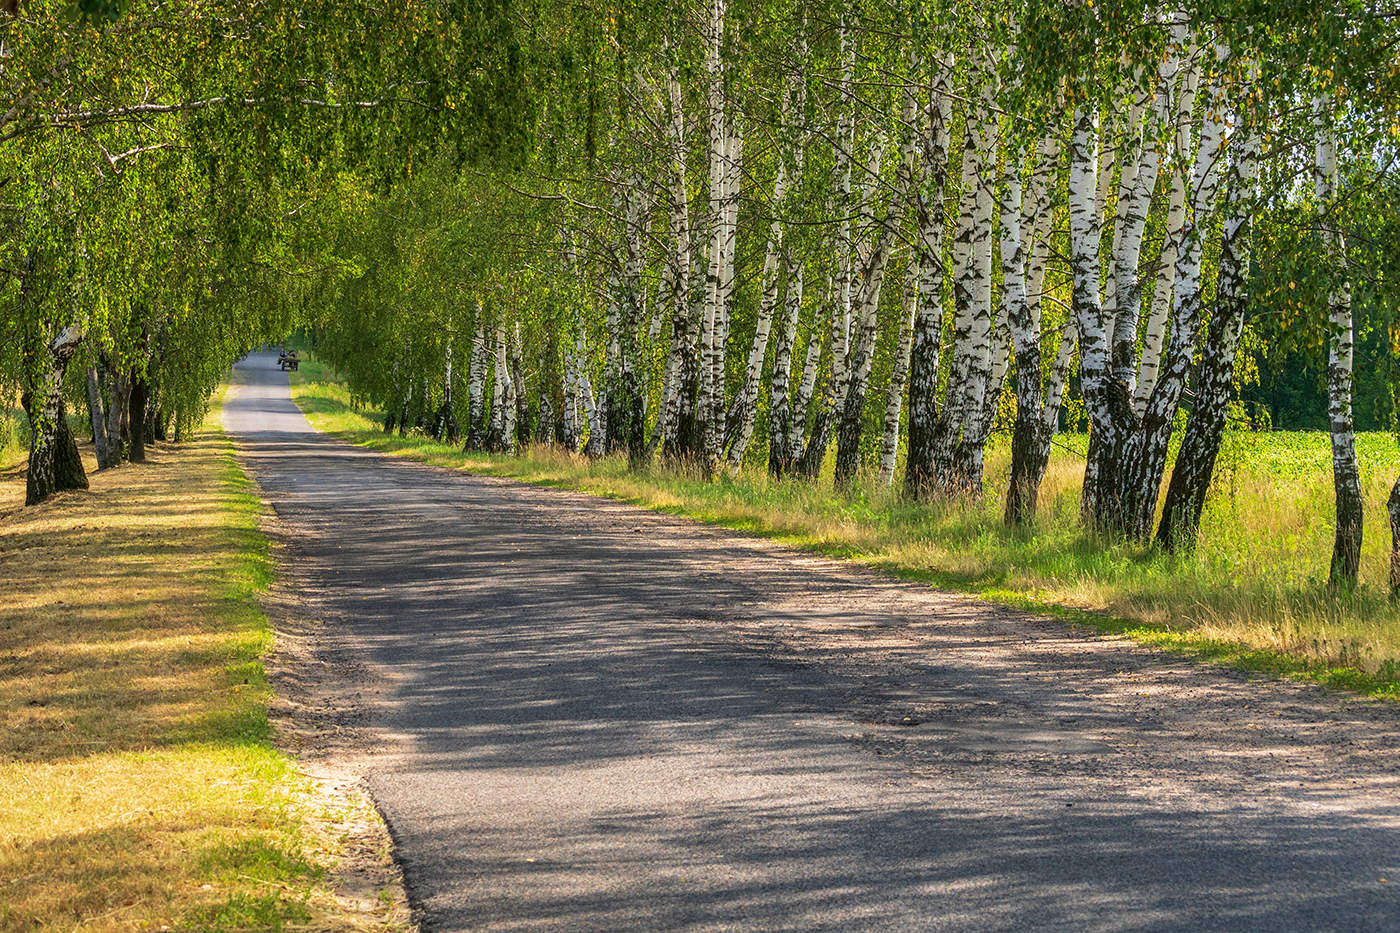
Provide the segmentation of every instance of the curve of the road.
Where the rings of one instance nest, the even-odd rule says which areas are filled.
[[[310,429],[270,354],[245,360],[225,408],[225,425],[289,534],[299,595],[364,655],[381,682],[368,714],[382,750],[366,759],[368,786],[390,826],[412,898],[428,930],[1400,930],[1400,714],[1394,706],[1200,666],[726,532],[595,498],[436,469],[357,449]]]

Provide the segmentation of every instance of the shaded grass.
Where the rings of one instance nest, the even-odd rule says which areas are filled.
[[[613,497],[642,506],[777,539],[794,546],[857,561],[898,576],[1082,623],[1156,647],[1278,676],[1293,676],[1382,697],[1400,698],[1400,615],[1385,592],[1389,542],[1383,503],[1400,458],[1389,435],[1363,435],[1359,441],[1369,531],[1362,562],[1363,584],[1351,593],[1335,594],[1324,583],[1332,539],[1330,453],[1326,436],[1314,433],[1232,434],[1227,439],[1195,554],[1174,556],[1097,536],[1082,527],[1077,513],[1084,437],[1059,436],[1041,493],[1041,513],[1032,529],[1008,530],[1000,519],[1001,496],[1009,470],[1009,450],[998,442],[988,450],[985,500],[915,505],[868,481],[848,495],[835,495],[827,485],[771,480],[761,468],[714,480],[658,467],[632,474],[621,457],[594,461],[550,448],[532,448],[519,457],[470,453],[417,436],[385,435],[380,417],[358,410],[345,387],[313,358],[292,376],[294,398],[313,424],[359,445],[444,466]]]
[[[257,600],[273,576],[267,540],[259,528],[261,504],[220,429],[217,404],[203,429],[181,448],[155,447],[150,462],[91,474],[91,490],[64,494],[34,508],[21,508],[23,477],[10,475],[0,488],[0,619],[0,820],[0,930],[135,929],[261,930],[362,927],[366,920],[346,914],[328,886],[328,869],[337,857],[316,822],[308,784],[273,746],[266,708],[271,695],[261,660],[273,638]]]

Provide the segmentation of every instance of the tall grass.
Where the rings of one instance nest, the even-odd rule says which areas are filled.
[[[621,457],[594,461],[550,447],[533,447],[517,457],[470,454],[425,438],[384,435],[379,415],[356,409],[343,385],[313,360],[293,377],[293,396],[316,426],[360,444],[449,466],[618,497],[641,505],[782,539],[790,543],[857,560],[904,576],[1010,603],[1069,615],[1154,644],[1225,658],[1245,666],[1299,674],[1384,695],[1400,696],[1400,616],[1384,589],[1390,546],[1384,502],[1400,462],[1394,438],[1383,434],[1361,435],[1359,443],[1368,534],[1362,559],[1362,584],[1351,593],[1334,593],[1325,582],[1333,535],[1330,448],[1325,434],[1305,432],[1233,433],[1227,437],[1195,553],[1179,556],[1095,535],[1078,521],[1085,437],[1058,436],[1042,489],[1039,516],[1031,529],[1007,529],[1000,516],[1009,469],[1009,446],[998,439],[988,448],[985,498],[928,505],[909,503],[868,477],[848,495],[834,494],[828,482],[775,481],[758,468],[714,481],[658,466],[632,474]]]

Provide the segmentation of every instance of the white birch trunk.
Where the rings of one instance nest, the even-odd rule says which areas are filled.
[[[1354,326],[1350,288],[1346,268],[1346,246],[1335,210],[1338,197],[1336,141],[1331,98],[1322,96],[1313,101],[1316,135],[1314,179],[1328,261],[1333,278],[1328,297],[1328,381],[1329,429],[1333,458],[1335,506],[1335,537],[1329,579],[1334,587],[1356,586],[1363,536],[1363,510],[1353,424]]]

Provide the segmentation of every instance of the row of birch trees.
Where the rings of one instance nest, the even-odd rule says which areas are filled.
[[[1390,254],[1391,221],[1357,230],[1379,191],[1394,191],[1397,18],[1371,4],[1273,5],[1226,2],[991,3],[984,0],[830,3],[801,0],[681,0],[540,13],[531,148],[511,166],[485,170],[445,158],[374,204],[347,195],[315,223],[319,246],[364,271],[323,284],[322,348],[364,397],[387,408],[386,429],[420,430],[502,451],[540,440],[597,455],[623,451],[634,468],[658,458],[715,475],[762,463],[772,475],[815,479],[829,467],[839,489],[866,472],[922,501],[983,495],[985,449],[996,430],[1012,437],[1006,522],[1031,523],[1055,431],[1071,416],[1091,430],[1081,502],[1084,522],[1107,533],[1176,549],[1193,543],[1231,407],[1237,355],[1265,295],[1325,345],[1336,497],[1333,582],[1355,582],[1361,549],[1362,505],[1352,420],[1354,290],[1394,306],[1394,284],[1375,257]],[[1299,253],[1271,266],[1250,252],[1256,235],[1288,228]],[[1358,263],[1353,242],[1369,242],[1368,262]]]

